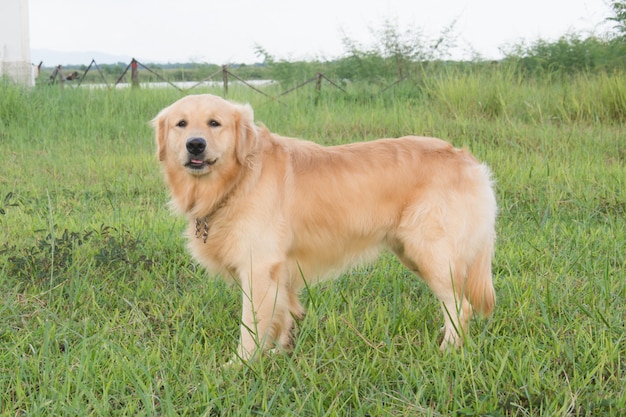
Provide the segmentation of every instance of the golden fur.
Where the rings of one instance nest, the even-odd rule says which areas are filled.
[[[305,286],[335,275],[356,262],[372,260],[384,246],[394,252],[406,267],[423,278],[441,302],[445,321],[442,348],[461,345],[474,309],[485,316],[493,311],[495,301],[491,265],[495,236],[496,204],[488,168],[478,162],[467,152],[438,139],[412,136],[327,147],[306,141],[279,136],[254,123],[251,106],[232,103],[212,95],[196,95],[183,98],[161,111],[154,120],[158,156],[171,192],[173,206],[188,219],[189,250],[204,267],[237,281],[241,287],[243,309],[238,354],[243,360],[273,345],[289,348],[294,317],[304,315],[297,293]]]

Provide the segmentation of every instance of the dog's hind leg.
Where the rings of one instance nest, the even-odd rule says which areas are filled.
[[[467,298],[463,296],[458,296],[454,288],[452,291],[448,291],[443,295],[435,293],[439,297],[444,318],[444,325],[442,329],[443,335],[443,339],[440,348],[443,351],[450,347],[459,347],[463,345],[465,337],[468,331],[470,320],[473,314],[473,310]]]
[[[422,278],[428,285],[440,302],[444,317],[443,338],[441,345],[441,351],[449,347],[458,347],[462,345],[469,326],[473,311],[469,301],[465,296],[464,277],[466,268],[462,265],[453,265],[454,259],[450,256],[445,244],[440,244],[423,245],[416,246],[409,244],[403,245],[401,250],[394,250],[404,265]]]

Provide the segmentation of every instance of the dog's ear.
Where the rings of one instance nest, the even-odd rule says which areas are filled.
[[[250,164],[249,158],[254,152],[257,146],[258,138],[257,128],[254,123],[253,108],[247,104],[245,105],[237,105],[236,118],[236,147],[235,149],[238,162],[242,165]]]
[[[163,109],[150,123],[155,130],[156,143],[157,147],[157,154],[159,161],[164,161],[166,156],[166,142],[165,138],[167,134],[166,119],[166,110],[168,109]]]

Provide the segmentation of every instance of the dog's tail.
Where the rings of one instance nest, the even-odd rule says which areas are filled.
[[[474,310],[483,316],[489,316],[493,311],[495,306],[496,298],[495,291],[492,280],[492,271],[491,266],[493,250],[493,241],[483,247],[467,270],[467,277],[465,285],[466,294],[470,301]]]

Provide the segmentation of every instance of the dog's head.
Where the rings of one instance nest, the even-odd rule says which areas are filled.
[[[213,95],[204,94],[184,97],[161,111],[152,122],[156,132],[157,155],[161,162],[171,167],[180,167],[192,175],[201,176],[211,172],[223,164],[229,164],[235,161],[241,165],[247,165],[249,156],[255,151],[257,140],[257,130],[254,124],[252,108],[248,105],[235,104]]]

